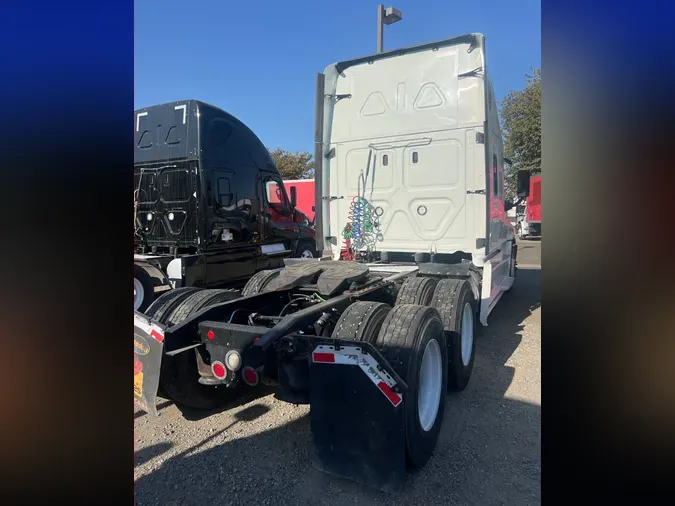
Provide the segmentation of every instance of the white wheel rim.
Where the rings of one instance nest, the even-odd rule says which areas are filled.
[[[473,313],[471,305],[467,302],[464,306],[462,314],[461,343],[461,353],[464,366],[468,366],[471,359],[474,337],[474,322]]]
[[[427,344],[423,355],[419,378],[418,401],[418,415],[421,427],[425,432],[430,430],[434,424],[436,419],[440,403],[442,384],[442,356],[439,344],[435,339],[431,339]]]
[[[314,258],[312,253],[311,251],[306,249],[306,250],[303,251],[300,257],[303,258]]]
[[[134,278],[134,310],[138,310],[140,307],[144,299],[144,289],[142,283],[136,278]]]

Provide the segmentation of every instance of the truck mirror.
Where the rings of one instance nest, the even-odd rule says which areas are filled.
[[[291,186],[290,189],[290,202],[292,207],[295,208],[297,204],[297,191],[295,186]]]
[[[529,171],[525,170],[519,170],[517,174],[517,188],[516,193],[518,198],[524,198],[529,196],[530,184],[530,175]]]

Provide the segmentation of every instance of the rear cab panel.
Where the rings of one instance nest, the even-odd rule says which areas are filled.
[[[182,101],[153,106],[137,110],[134,114],[134,191],[137,198],[136,227],[143,235],[148,246],[188,248],[197,246],[200,239],[198,231],[197,208],[199,200],[197,191],[199,186],[198,167],[199,140],[197,114],[198,106],[196,101]]]
[[[266,147],[244,123],[221,109],[197,100],[188,100],[158,105],[137,110],[134,114],[135,144],[135,193],[137,197],[136,228],[136,252],[178,255],[175,269],[186,286],[214,286],[244,281],[260,269],[281,267],[283,257],[288,255],[300,236],[297,227],[284,231],[265,220],[266,197],[262,187],[269,178],[281,182],[281,177]]]
[[[324,146],[328,156],[323,163],[323,194],[331,197],[322,203],[324,235],[331,237],[327,245],[336,259],[342,246],[345,227],[361,210],[353,202],[358,197],[364,198],[371,204],[369,212],[379,217],[368,241],[376,250],[409,253],[423,252],[450,253],[462,252],[482,257],[486,254],[486,131],[483,40],[482,35],[470,35],[332,65],[325,69]]]

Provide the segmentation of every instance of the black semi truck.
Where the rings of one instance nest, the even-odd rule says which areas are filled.
[[[185,100],[140,109],[134,112],[135,149],[134,172],[134,310],[144,311],[162,291],[183,287],[240,287],[258,271],[281,268],[285,257],[310,257],[316,254],[314,229],[295,212],[295,193],[287,194],[278,170],[266,147],[250,129],[235,117],[218,108],[196,100]],[[220,297],[229,297],[227,290],[220,290]]]

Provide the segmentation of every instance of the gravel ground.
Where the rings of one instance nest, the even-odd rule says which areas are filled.
[[[472,379],[464,393],[448,395],[445,419],[436,453],[424,468],[410,477],[402,492],[390,495],[316,471],[311,464],[311,436],[307,406],[296,406],[276,400],[270,390],[262,390],[243,399],[228,410],[200,418],[189,412],[182,413],[173,403],[160,400],[160,417],[153,418],[139,411],[135,412],[135,478],[137,505],[248,504],[254,505],[349,504],[425,504],[527,505],[540,503],[540,324],[540,269],[522,268],[512,291],[504,297],[490,317],[490,325],[477,335],[477,351]],[[524,266],[540,264],[540,242],[525,241],[526,248],[518,258]]]

